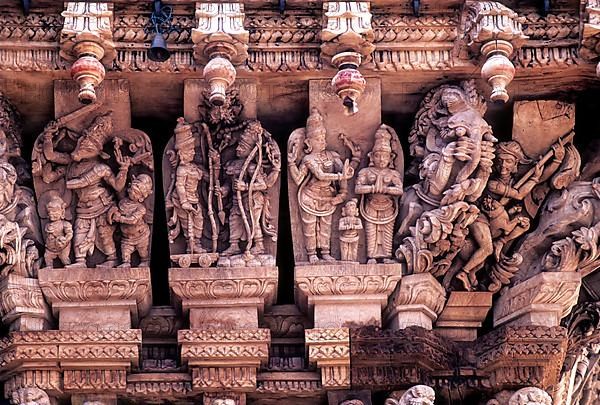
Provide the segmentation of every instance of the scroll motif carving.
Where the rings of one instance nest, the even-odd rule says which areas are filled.
[[[189,124],[180,118],[176,131],[174,143],[167,147],[163,165],[168,175],[165,180],[171,259],[183,268],[198,263],[206,268],[216,261],[218,266],[234,267],[257,266],[273,266],[276,252],[276,214],[278,210],[277,201],[281,156],[277,145],[270,134],[255,120],[242,120],[240,115],[242,108],[236,90],[228,93],[225,106],[213,106],[208,101],[208,94],[200,108],[204,113],[200,122]]]
[[[149,258],[150,226],[152,220],[153,166],[152,149],[148,136],[141,131],[133,129],[117,131],[113,129],[112,112],[94,116],[88,114],[97,108],[96,104],[75,111],[49,123],[36,141],[33,153],[33,172],[39,208],[45,230],[46,267],[93,267],[97,265],[112,266],[119,264],[123,267],[147,266]],[[85,119],[88,124],[80,134],[67,126],[73,121]]]

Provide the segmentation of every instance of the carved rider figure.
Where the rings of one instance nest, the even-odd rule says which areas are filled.
[[[273,165],[272,169],[267,173],[264,166],[263,151],[263,146],[267,141],[267,134],[257,120],[249,122],[242,133],[236,149],[236,159],[225,164],[225,173],[231,181],[232,204],[229,216],[229,232],[230,246],[221,254],[226,255],[241,254],[240,240],[251,244],[250,253],[256,255],[264,253],[264,232],[272,237],[276,236],[275,230],[270,221],[270,208],[267,192],[278,180],[281,168],[281,160],[278,152],[270,159]]]
[[[194,139],[191,126],[183,118],[179,118],[175,131],[175,148],[177,155],[176,172],[167,196],[167,201],[172,201],[173,212],[169,222],[170,231],[169,236],[173,241],[182,231],[187,243],[187,253],[202,253],[206,252],[202,245],[204,217],[200,201],[200,182],[208,177],[208,173],[194,161],[196,153]]]
[[[392,250],[394,222],[398,213],[398,198],[403,192],[402,174],[394,169],[391,139],[392,135],[384,124],[375,133],[375,142],[372,150],[369,154],[370,165],[359,172],[354,192],[361,195],[360,213],[366,221],[365,228],[367,247],[367,256],[370,263],[376,263],[377,259],[382,259],[386,262],[392,261]]]
[[[327,149],[326,131],[321,114],[314,108],[307,121],[305,140],[305,155],[298,166],[299,145],[291,142],[288,153],[288,161],[291,178],[299,187],[297,196],[305,241],[306,252],[310,263],[317,263],[319,259],[318,250],[320,250],[321,259],[328,262],[336,261],[331,255],[330,243],[332,219],[337,206],[345,200],[348,190],[347,182],[354,176],[354,169],[347,159],[344,163],[337,152]]]
[[[115,204],[114,191],[120,192],[124,189],[127,178],[128,169],[131,163],[129,158],[116,157],[120,168],[115,176],[111,167],[101,161],[100,157],[105,143],[112,131],[112,123],[111,112],[97,117],[89,127],[85,129],[71,155],[73,163],[68,167],[66,188],[75,191],[77,203],[73,244],[75,256],[74,266],[84,267],[86,263],[86,257],[94,252],[97,247],[106,257],[105,265],[115,265],[117,258],[115,242],[113,238],[115,227],[108,222],[107,213]]]

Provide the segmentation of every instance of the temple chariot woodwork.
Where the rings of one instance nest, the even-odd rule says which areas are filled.
[[[290,405],[592,405],[600,403],[600,150],[598,117],[600,82],[600,4],[597,0],[515,1],[444,0],[440,1],[195,1],[191,0],[67,2],[8,0],[0,9],[0,383],[5,403],[19,405],[115,405],[119,404]]]

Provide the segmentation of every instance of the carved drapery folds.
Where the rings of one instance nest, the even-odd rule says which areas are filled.
[[[514,11],[498,2],[490,1],[468,1],[466,7],[466,20],[464,29],[466,45],[473,53],[482,55],[486,60],[482,67],[481,76],[492,88],[491,101],[508,101],[509,96],[505,88],[512,80],[516,70],[509,58],[520,48],[527,37],[522,33],[522,25],[523,19]]]
[[[71,70],[72,77],[80,85],[79,100],[86,105],[97,100],[95,88],[103,81],[105,74],[105,69],[103,65],[109,65],[116,57],[115,46],[113,42],[113,32],[112,21],[113,17],[112,4],[106,3],[66,2],[62,15],[65,19],[63,28],[60,35],[61,57],[73,63]]]

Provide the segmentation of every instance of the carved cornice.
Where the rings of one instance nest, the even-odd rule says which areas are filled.
[[[191,364],[208,364],[228,362],[245,364],[252,363],[257,366],[268,359],[268,346],[270,342],[270,331],[266,329],[243,329],[239,330],[179,330],[178,335],[178,343],[182,345],[181,354],[182,360]]]
[[[122,369],[100,370],[95,370],[86,369],[82,370],[65,370],[63,378],[64,387],[65,391],[72,393],[86,393],[109,392],[124,392],[126,389],[126,370]]]
[[[309,362],[315,364],[321,371],[321,383],[324,388],[331,388],[341,389],[350,387],[350,330],[347,328],[314,328],[305,331],[305,340],[308,351]]]
[[[57,370],[26,370],[15,374],[6,380],[4,382],[4,387],[5,397],[10,397],[10,393],[22,388],[37,388],[42,390],[49,394],[54,395],[62,394],[63,390],[62,385],[62,374]]]
[[[192,394],[192,389],[191,378],[189,374],[179,374],[167,373],[156,374],[132,374],[127,377],[127,395],[135,398],[146,399],[150,397],[159,397],[163,399],[175,400],[185,398],[189,399]]]
[[[323,391],[321,383],[321,379],[318,373],[310,372],[287,372],[283,373],[259,373],[257,377],[257,388],[256,392],[259,394],[276,394],[291,395],[289,394],[300,395],[315,394]]]
[[[525,326],[516,327],[504,326],[493,331],[480,338],[474,346],[477,357],[477,368],[489,374],[491,384],[497,388],[533,385],[545,388],[553,386],[558,382],[560,370],[563,363],[567,345],[567,330],[561,327]],[[522,366],[527,363],[527,367]]]
[[[277,267],[255,267],[253,268],[227,268],[227,278],[223,278],[223,270],[218,268],[208,268],[201,271],[194,269],[185,269],[173,268],[169,270],[169,285],[174,295],[180,300],[213,300],[224,299],[257,298],[264,300],[265,304],[269,305],[274,302],[278,278]]]
[[[253,391],[256,387],[256,381],[257,371],[255,367],[238,367],[204,367],[192,369],[192,385],[194,389],[210,392],[211,391]]]

